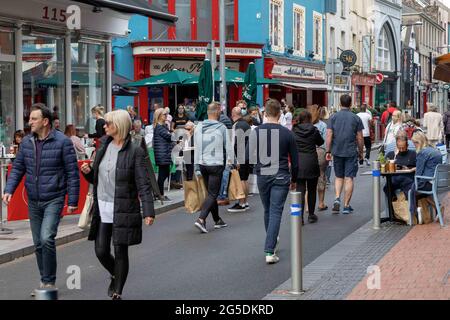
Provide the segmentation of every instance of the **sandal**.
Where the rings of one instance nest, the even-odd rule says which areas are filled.
[[[328,206],[326,206],[322,208],[321,209],[319,206],[318,211],[324,211],[328,210]]]

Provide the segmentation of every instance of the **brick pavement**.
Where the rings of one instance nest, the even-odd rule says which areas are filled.
[[[437,223],[414,226],[411,231],[392,248],[377,264],[380,268],[380,289],[368,290],[367,285],[370,275],[364,277],[345,299],[352,300],[395,300],[399,299],[406,300],[450,300],[450,197],[448,194],[444,201],[444,205],[447,209],[445,220],[447,227],[443,228]]]

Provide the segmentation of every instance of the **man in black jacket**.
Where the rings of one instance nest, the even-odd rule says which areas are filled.
[[[446,142],[446,146],[447,150],[449,148],[450,140],[450,110],[446,111],[443,116],[443,120]]]
[[[232,131],[232,141],[234,148],[235,163],[238,169],[240,178],[242,185],[246,198],[240,200],[234,206],[228,209],[228,212],[243,212],[248,210],[249,206],[247,201],[248,193],[248,180],[250,172],[250,167],[247,160],[245,156],[245,151],[248,144],[249,137],[251,132],[251,128],[249,124],[243,118],[242,114],[242,110],[239,106],[232,109],[232,119],[234,123]]]

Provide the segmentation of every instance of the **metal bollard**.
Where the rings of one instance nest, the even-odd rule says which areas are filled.
[[[48,289],[50,288],[44,288],[40,289],[35,289],[35,300],[58,300],[58,289],[56,288]]]
[[[372,164],[373,187],[373,229],[378,230],[380,229],[381,218],[380,211],[380,180],[381,174],[380,167],[381,169],[380,162],[378,161],[373,161]]]
[[[303,270],[302,257],[302,224],[303,206],[301,192],[290,192],[291,208],[291,269],[292,287],[291,294],[299,295],[304,293],[303,287],[302,268]]]

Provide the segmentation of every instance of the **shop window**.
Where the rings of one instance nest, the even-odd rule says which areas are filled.
[[[379,36],[378,40],[377,49],[377,69],[380,71],[392,71],[394,64],[394,57],[393,59],[394,50],[391,39],[390,35],[390,31],[386,25],[382,29]]]
[[[154,40],[168,40],[168,29],[169,27],[165,24],[161,23],[156,20],[152,20],[151,22],[152,28],[152,33],[151,38]],[[160,7],[161,11],[168,13],[168,0],[152,0],[152,3]]]
[[[73,118],[74,125],[80,134],[85,133],[93,133],[95,130],[95,124],[96,120],[92,118],[90,109],[97,105],[102,105],[106,109],[106,75],[105,71],[106,57],[106,50],[105,45],[101,44],[79,42],[71,44],[72,50],[72,96]]]
[[[176,40],[191,40],[191,0],[176,0],[176,15],[178,16],[178,20],[176,23]]]
[[[313,38],[313,51],[315,55],[315,59],[318,60],[322,60],[323,35],[323,15],[317,12],[313,12],[313,21],[314,29]]]
[[[235,40],[234,33],[234,26],[235,22],[234,11],[235,1],[233,0],[226,0],[225,3],[225,21],[226,35],[225,37],[226,41],[233,41]]]
[[[0,55],[13,55],[15,54],[14,41],[14,33],[12,32],[0,32]]]
[[[294,33],[294,55],[296,55],[304,57],[305,55],[305,8],[294,3],[294,11],[293,15],[294,27],[293,31]]]
[[[0,62],[0,130],[0,142],[3,142],[6,146],[11,145],[15,129],[15,110],[14,87],[14,63],[10,62]]]
[[[197,40],[206,40],[210,41],[212,38],[212,0],[197,0]]]
[[[270,12],[269,10],[270,18],[270,23],[269,38],[272,50],[276,52],[284,52],[284,23],[283,4],[283,0],[270,0]]]
[[[24,33],[22,43],[22,50],[23,56],[22,61],[23,83],[24,123],[25,129],[29,129],[28,123],[32,105],[36,103],[42,103],[49,107],[53,113],[53,116],[59,118],[61,127],[65,128],[65,87],[64,58],[64,39],[52,36],[40,35],[35,35],[32,33]]]

